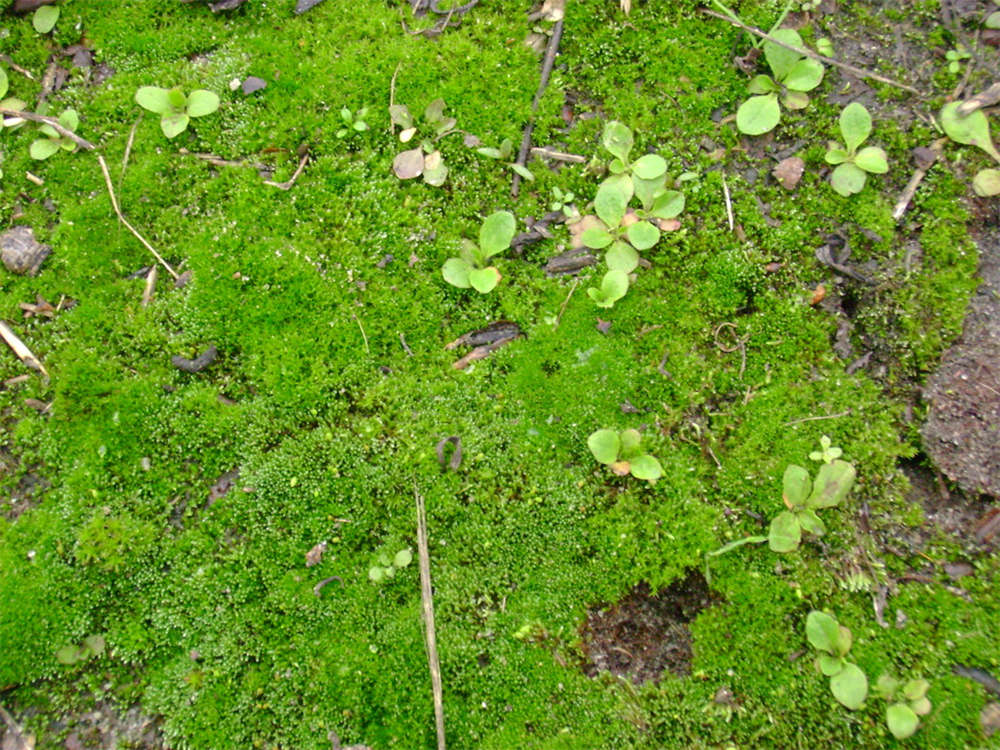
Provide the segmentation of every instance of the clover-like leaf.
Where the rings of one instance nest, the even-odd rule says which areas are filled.
[[[839,121],[840,129],[845,141],[848,151],[853,154],[857,149],[870,135],[872,128],[872,120],[866,108],[858,102],[852,102],[845,107],[840,116]]]
[[[469,272],[469,281],[471,286],[479,292],[484,294],[493,290],[497,285],[501,278],[500,272],[495,267],[491,266],[483,269],[474,269]]]
[[[639,255],[633,247],[625,242],[617,241],[608,249],[605,255],[605,260],[609,268],[614,270],[618,270],[628,273],[634,270],[637,266],[639,262]]]
[[[161,118],[160,124],[162,133],[169,139],[171,139],[178,135],[186,129],[189,123],[189,116],[183,112],[176,114],[166,115]]]
[[[992,142],[989,131],[989,123],[985,114],[981,110],[977,110],[965,117],[958,116],[957,110],[961,103],[956,101],[945,105],[940,114],[941,125],[950,139],[958,143],[976,146],[990,154],[994,159],[1000,162],[1000,156]]]
[[[653,482],[662,477],[663,472],[659,461],[654,457],[647,454],[642,454],[630,460],[630,473],[636,478]]]
[[[588,438],[587,443],[590,450],[596,460],[600,463],[608,465],[613,463],[617,460],[621,447],[621,440],[618,432],[608,429],[600,429],[591,434]]]
[[[888,172],[888,166],[886,154],[882,148],[871,146],[860,150],[854,158],[854,162],[858,167],[867,172],[875,174],[883,174]]]
[[[632,170],[634,175],[644,180],[654,180],[666,174],[667,167],[666,161],[660,156],[656,154],[648,154],[641,157],[632,164]]]
[[[739,131],[749,135],[760,135],[774,129],[780,120],[780,107],[777,94],[772,94],[752,96],[748,99],[738,108],[736,122]]]
[[[852,487],[856,477],[856,470],[851,463],[841,460],[835,460],[830,463],[825,463],[819,468],[814,482],[812,491],[806,503],[808,508],[819,508],[832,507],[838,504],[845,498]]]
[[[895,703],[889,705],[886,711],[886,722],[890,731],[896,739],[905,739],[913,735],[916,731],[919,725],[919,719],[915,712],[908,706],[903,703]]]
[[[676,190],[668,190],[657,196],[654,201],[651,213],[654,217],[661,219],[670,219],[676,217],[684,210],[685,204],[685,199],[684,194]]]
[[[628,156],[633,144],[633,138],[631,130],[621,122],[615,121],[609,121],[605,126],[602,136],[602,142],[605,148],[614,156],[621,160],[624,164],[628,164]]]
[[[393,559],[393,566],[397,568],[402,568],[408,566],[412,560],[412,551],[408,548],[398,551]]]
[[[848,662],[841,671],[830,679],[830,689],[836,699],[843,705],[852,710],[860,708],[867,696],[868,688],[867,678],[862,670],[856,665]]]
[[[187,97],[186,112],[190,117],[199,117],[211,114],[218,110],[220,103],[218,95],[211,91],[199,89],[191,92]]]
[[[507,249],[510,245],[516,231],[516,219],[510,211],[497,211],[486,218],[482,223],[479,234],[479,245],[485,257],[489,258]]]
[[[811,487],[809,472],[802,467],[795,465],[788,465],[783,476],[783,501],[788,508],[793,509],[803,506],[810,493]]]
[[[85,655],[82,649],[74,645],[67,645],[57,650],[55,655],[57,660],[61,663],[67,665],[73,665],[84,659]]]
[[[604,181],[599,187],[594,200],[594,208],[597,215],[609,228],[613,229],[619,226],[625,214],[628,201],[631,196],[626,192],[623,181],[609,179]]]
[[[461,258],[449,258],[442,267],[442,274],[446,282],[458,288],[469,288],[471,284],[469,276],[473,269],[469,262]]]
[[[990,197],[1000,195],[1000,169],[991,168],[980,170],[973,178],[972,185],[974,192],[981,197]]]
[[[843,163],[836,168],[831,175],[831,183],[835,191],[841,195],[846,197],[859,192],[863,189],[867,178],[866,172],[852,163]]]
[[[776,516],[771,522],[768,536],[769,546],[771,550],[779,553],[790,552],[799,546],[801,539],[801,528],[797,517],[792,512],[784,511]]]
[[[837,654],[837,645],[839,637],[839,626],[835,618],[821,611],[813,610],[807,615],[806,624],[806,634],[808,642],[815,648],[833,655]]]
[[[912,710],[919,716],[925,715],[931,712],[932,706],[931,702],[927,697],[923,697],[911,701],[909,705]]]
[[[651,248],[656,245],[660,238],[660,230],[648,221],[639,221],[628,226],[626,230],[626,234],[630,243],[634,246],[636,250],[642,251]]]
[[[611,244],[614,240],[614,236],[608,232],[603,227],[597,226],[591,226],[583,232],[580,238],[583,244],[587,247],[593,249],[602,249]]]
[[[50,32],[54,27],[60,15],[60,10],[58,6],[52,5],[45,5],[37,8],[32,17],[32,24],[36,32],[43,34]]]
[[[442,153],[438,150],[433,150],[425,156],[424,160],[422,176],[424,181],[431,186],[439,187],[445,183],[448,173],[448,168],[443,162]]]
[[[783,81],[791,72],[795,66],[803,56],[800,52],[793,51],[770,41],[765,41],[763,45],[764,55],[773,74],[778,81]],[[801,37],[798,32],[792,29],[783,28],[774,31],[770,34],[775,40],[801,48],[803,44]]]
[[[169,90],[164,88],[153,86],[142,86],[136,91],[135,98],[136,103],[145,109],[161,115],[168,114],[172,112],[169,96]]]
[[[43,160],[48,158],[59,151],[60,144],[58,139],[48,138],[41,138],[33,141],[29,147],[29,155],[34,159],[39,160]]]
[[[824,76],[825,68],[818,60],[808,58],[797,61],[782,82],[790,90],[796,92],[808,92],[818,87]]]

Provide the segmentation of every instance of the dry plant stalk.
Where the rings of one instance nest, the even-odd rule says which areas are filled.
[[[443,691],[440,664],[437,651],[433,603],[433,595],[431,582],[425,506],[423,498],[415,488],[415,496],[417,512],[417,536],[422,606],[429,668],[431,676],[438,750],[446,750],[443,704]]]
[[[14,332],[5,321],[0,320],[0,336],[24,364],[30,368],[39,372],[47,379],[50,376],[40,361]]]

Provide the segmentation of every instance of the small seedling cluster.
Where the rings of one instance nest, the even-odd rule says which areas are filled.
[[[587,442],[589,449],[597,461],[608,466],[617,476],[626,476],[630,474],[636,478],[654,482],[662,476],[662,467],[657,459],[641,449],[642,436],[636,429],[627,429],[619,432],[609,429],[600,429],[590,435]]]
[[[889,704],[886,710],[886,724],[893,736],[899,739],[905,739],[913,735],[919,727],[919,717],[930,713],[932,706],[930,700],[926,697],[931,684],[926,680],[919,678],[910,680],[905,683],[889,674],[883,674],[877,679],[875,691]]]
[[[534,180],[534,174],[526,167],[516,162],[516,158],[512,139],[508,138],[502,142],[498,148],[486,147],[480,147],[476,149],[478,153],[491,159],[499,161],[524,179],[530,181]]]
[[[391,560],[388,555],[384,553],[380,554],[377,560],[377,564],[372,566],[368,572],[368,579],[375,583],[379,583],[385,580],[393,578],[397,571],[408,566],[412,560],[412,552],[410,548],[406,548],[398,551]]]
[[[344,125],[336,131],[336,136],[342,139],[355,132],[362,132],[366,131],[370,128],[365,120],[368,113],[368,107],[363,107],[359,110],[353,111],[348,107],[344,106],[340,111],[341,119]]]
[[[809,643],[820,652],[816,659],[817,669],[824,675],[830,678],[830,689],[836,700],[849,709],[856,710],[861,707],[868,694],[868,681],[863,671],[855,664],[846,660],[853,643],[852,632],[846,627],[839,624],[835,617],[820,611],[813,610],[808,614],[806,622],[806,636]]]
[[[472,288],[481,293],[488,293],[496,287],[502,276],[495,266],[488,264],[491,258],[508,249],[516,231],[516,222],[514,216],[508,211],[498,211],[487,217],[483,222],[480,228],[478,243],[470,240],[464,240],[458,257],[449,258],[442,267],[442,275],[447,282],[459,288]]]
[[[90,658],[100,656],[104,652],[106,644],[104,638],[99,635],[92,635],[84,638],[82,644],[72,644],[64,646],[56,652],[56,658],[61,664],[72,665],[89,660]]]
[[[398,178],[404,180],[422,177],[427,184],[437,187],[443,185],[447,178],[448,170],[443,161],[443,157],[436,144],[438,140],[453,132],[457,123],[456,119],[443,115],[447,105],[444,100],[439,98],[431,102],[424,111],[422,121],[419,126],[406,106],[393,104],[388,108],[392,125],[402,128],[398,136],[400,143],[407,144],[419,135],[423,136],[417,147],[399,152],[393,162],[393,171]]]
[[[940,123],[947,137],[957,143],[976,146],[991,156],[1000,165],[1000,154],[992,142],[987,116],[979,109],[963,117],[959,113],[960,102],[952,102],[944,106],[940,114]],[[988,168],[978,172],[973,179],[972,186],[977,195],[984,197],[1000,195],[1000,169]]]
[[[840,128],[845,144],[831,143],[825,157],[828,164],[837,165],[831,176],[831,182],[836,192],[845,197],[860,192],[865,185],[868,173],[881,174],[888,172],[887,158],[884,149],[872,146],[858,149],[872,132],[872,120],[866,108],[855,101],[845,107],[839,118]]]
[[[180,86],[169,89],[153,86],[143,86],[138,89],[135,95],[135,101],[143,108],[160,115],[160,124],[162,132],[168,139],[172,139],[187,129],[191,118],[204,116],[214,113],[219,108],[220,102],[218,95],[208,90],[196,90],[185,96]]]

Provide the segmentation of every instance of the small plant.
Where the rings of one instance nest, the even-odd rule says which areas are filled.
[[[340,113],[344,126],[337,131],[336,136],[341,139],[354,132],[361,132],[366,131],[370,128],[365,121],[368,111],[368,107],[364,107],[354,112],[345,106],[341,109]]]
[[[626,205],[635,195],[643,207],[635,212],[640,219],[671,219],[679,215],[684,209],[685,201],[683,193],[673,188],[673,181],[668,178],[666,161],[657,154],[647,154],[634,161],[630,161],[630,153],[634,143],[632,131],[620,122],[612,121],[606,124],[602,136],[602,145],[614,157],[609,166],[609,171],[615,176],[604,182],[613,182],[627,197]]]
[[[442,155],[435,145],[437,141],[454,131],[457,119],[443,115],[447,104],[440,98],[431,102],[424,111],[423,120],[431,134],[424,138],[419,147],[401,152],[394,159],[393,170],[397,177],[404,180],[422,176],[426,183],[433,186],[442,186],[447,178],[448,170],[444,164]],[[392,125],[402,128],[398,136],[401,143],[408,143],[418,134],[418,128],[413,117],[405,105],[390,105],[389,112]]]
[[[552,191],[553,200],[550,203],[549,207],[550,211],[560,211],[566,218],[571,219],[579,216],[579,212],[574,203],[576,198],[575,194],[569,191],[563,191],[557,186],[553,186]]]
[[[448,283],[460,288],[473,288],[482,293],[487,293],[496,287],[502,276],[496,267],[488,265],[489,259],[508,249],[516,231],[516,220],[509,211],[498,211],[487,217],[480,228],[478,244],[469,240],[464,241],[459,257],[449,258],[442,267],[443,277]]]
[[[590,287],[586,290],[588,295],[600,308],[612,308],[615,302],[624,297],[629,288],[629,277],[627,273],[621,270],[613,269],[605,273],[599,287]]]
[[[67,665],[73,665],[88,660],[93,657],[99,656],[104,652],[106,644],[104,638],[98,634],[85,637],[81,645],[71,644],[60,648],[56,653],[56,659],[61,663]]]
[[[191,118],[204,116],[214,113],[218,109],[220,102],[218,95],[208,90],[195,90],[186,96],[179,86],[169,89],[152,86],[143,86],[138,89],[135,95],[135,101],[142,107],[161,116],[160,124],[162,132],[170,140],[186,130]]]
[[[844,139],[844,147],[837,143],[830,143],[825,158],[828,164],[837,165],[831,176],[831,183],[836,192],[845,197],[860,192],[865,185],[868,173],[883,174],[889,171],[885,151],[878,147],[869,146],[858,150],[859,146],[868,138],[872,129],[872,120],[866,108],[859,103],[853,102],[843,109],[839,119],[840,129]]]
[[[45,137],[34,140],[29,147],[29,155],[36,160],[44,160],[57,153],[60,149],[71,152],[77,149],[77,144],[71,139],[62,135],[51,125],[46,123],[41,125],[39,130]],[[79,124],[79,117],[75,110],[67,109],[57,118],[60,125],[74,133]]]
[[[371,567],[368,572],[368,576],[371,581],[377,583],[395,576],[396,571],[409,565],[412,560],[412,552],[410,548],[406,548],[397,552],[391,560],[386,553],[381,554],[378,559],[379,564]]]
[[[637,430],[629,429],[618,432],[608,429],[600,429],[590,435],[587,442],[590,449],[596,460],[603,464],[608,465],[617,476],[625,476],[630,474],[636,478],[654,482],[662,476],[662,468],[658,460],[641,450],[641,435]]]
[[[848,628],[839,624],[835,618],[823,612],[813,610],[808,614],[806,622],[806,635],[810,645],[822,652],[816,659],[816,666],[821,673],[830,678],[830,689],[836,700],[849,709],[854,710],[860,708],[868,694],[868,681],[863,671],[855,664],[846,659],[852,645],[852,634]]]
[[[509,137],[501,143],[500,148],[482,147],[475,149],[478,153],[489,158],[503,162],[508,167],[527,181],[532,181],[535,179],[533,173],[524,166],[515,162],[513,142]]]
[[[876,692],[889,703],[886,712],[886,723],[891,733],[898,739],[905,739],[913,735],[919,727],[919,717],[928,714],[932,707],[930,700],[926,697],[930,684],[926,679],[914,679],[903,683],[892,675],[882,674],[876,682]]]
[[[738,108],[736,122],[739,131],[749,135],[760,135],[773,129],[780,122],[781,103],[788,109],[794,110],[806,108],[810,100],[806,92],[813,90],[821,83],[824,73],[824,66],[818,61],[769,41],[763,44],[764,55],[771,70],[772,76],[761,74],[753,78],[747,88],[751,96]],[[775,39],[801,49],[803,45],[800,35],[793,29],[777,29],[771,34]]]
[[[963,145],[973,145],[983,150],[1000,164],[1000,154],[995,147],[991,138],[987,116],[979,109],[964,117],[960,116],[957,110],[962,102],[953,102],[948,104],[941,110],[940,119],[943,130],[950,139]],[[973,178],[973,188],[978,195],[986,197],[1000,194],[1000,169],[983,169]]]
[[[948,71],[952,74],[958,74],[962,67],[963,61],[971,59],[971,55],[962,43],[957,43],[955,48],[946,52],[945,57],[948,62]]]
[[[805,468],[791,464],[786,468],[783,478],[783,500],[788,510],[781,512],[770,523],[768,538],[770,550],[777,552],[790,552],[800,545],[803,530],[819,537],[825,533],[825,526],[815,511],[819,509],[836,506],[846,497],[855,480],[855,470],[852,464],[841,460],[831,460],[820,467],[814,482],[810,481],[809,473]]]
[[[985,28],[990,29],[1000,29],[1000,11],[994,11],[986,17],[984,24]],[[995,5],[1000,5],[1000,0],[994,0]]]
[[[820,451],[812,451],[809,455],[810,460],[829,464],[842,456],[842,449],[832,445],[832,440],[826,434],[820,437]]]
[[[52,5],[44,5],[37,8],[32,17],[32,23],[33,27],[38,34],[45,34],[51,32],[57,22],[60,15],[60,10],[58,6]]]

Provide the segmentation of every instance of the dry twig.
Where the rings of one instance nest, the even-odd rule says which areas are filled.
[[[1000,101],[1000,81],[992,85],[982,92],[964,101],[957,109],[957,115],[965,117],[979,109],[991,106]]]
[[[96,146],[65,127],[55,118],[34,113],[4,108],[0,108],[0,115],[8,116],[42,124],[50,125],[54,129],[62,136],[71,140],[78,146],[86,150],[94,150]]]
[[[524,129],[516,163],[521,166],[525,166],[531,146],[531,140],[534,124],[534,114],[537,110],[542,96],[548,85],[563,30],[564,19],[560,18],[555,24],[546,51],[541,70],[540,83],[532,102],[532,117],[526,125]],[[511,193],[514,197],[518,196],[521,176],[515,173],[513,179]]]
[[[431,583],[427,529],[424,499],[414,488],[417,513],[417,536],[422,605],[429,669],[431,676],[438,750],[446,750],[443,706],[443,691],[439,658],[437,652],[433,602],[433,593]]]
[[[5,54],[0,54],[0,61],[4,62],[8,67],[30,80],[36,80],[31,72],[15,63],[11,57]]]
[[[284,190],[290,190],[297,180],[308,162],[310,154],[306,153],[301,158],[299,165],[289,180],[283,183],[279,183],[265,179],[264,184]]]
[[[0,336],[24,364],[30,368],[39,372],[47,379],[50,376],[40,361],[14,332],[5,321],[0,320]]]
[[[934,162],[932,162],[925,167],[921,167],[917,168],[904,189],[892,212],[892,216],[895,221],[899,221],[905,213],[917,190],[922,181]],[[948,139],[946,138],[940,138],[933,143],[929,148],[935,154],[934,161],[939,157]]]
[[[786,422],[783,426],[791,426],[797,424],[806,422],[840,418],[849,415],[852,411],[849,409],[839,413],[830,415],[810,416]]]

